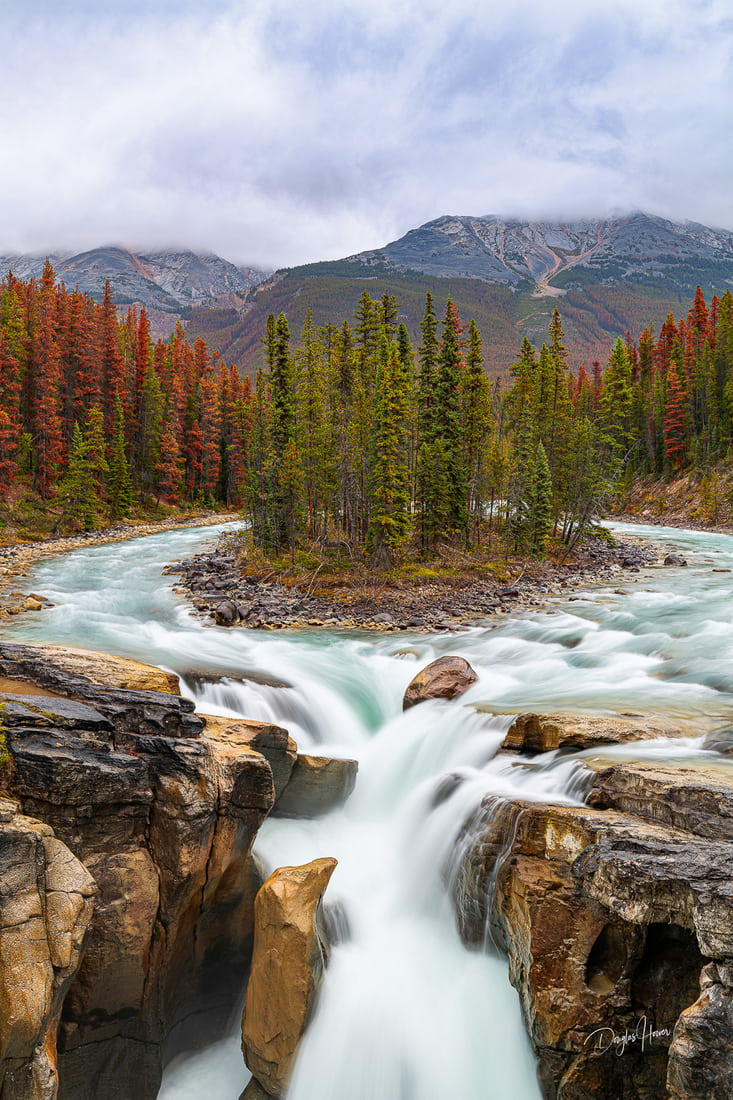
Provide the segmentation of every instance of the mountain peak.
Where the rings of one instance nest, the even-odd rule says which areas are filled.
[[[733,233],[692,222],[678,223],[639,210],[607,217],[551,220],[545,219],[530,220],[489,215],[479,217],[446,215],[433,219],[386,246],[349,257],[354,261],[398,272],[412,271],[437,277],[468,278],[516,288],[534,284],[535,293],[555,296],[576,281],[583,282],[590,276],[605,284],[627,279],[659,278],[678,265],[722,266],[725,278],[733,276]]]

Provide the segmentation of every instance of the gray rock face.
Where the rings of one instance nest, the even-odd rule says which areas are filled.
[[[681,224],[638,212],[623,217],[556,222],[503,219],[495,216],[479,217],[442,216],[407,233],[404,237],[381,248],[348,258],[366,264],[401,271],[415,271],[439,277],[467,277],[515,287],[564,276],[562,285],[584,280],[616,283],[626,279],[673,278],[689,280],[688,270],[702,267],[726,280],[733,264],[733,233],[690,223]]]
[[[0,674],[10,679],[24,678],[56,694],[87,703],[107,719],[117,731],[169,736],[198,737],[203,729],[203,723],[194,713],[194,706],[192,702],[179,696],[155,691],[142,691],[119,688],[112,690],[78,673],[68,672],[63,664],[26,646],[0,643]]]
[[[309,818],[321,816],[343,805],[353,790],[358,772],[358,762],[354,760],[320,757],[298,754],[289,781],[277,799],[272,811],[272,816]]]
[[[730,984],[730,975],[724,976],[714,964],[704,968],[701,979],[701,994],[697,1001],[682,1013],[676,1024],[669,1054],[667,1084],[670,1100],[728,1100],[733,1094],[733,1060],[731,1056],[731,1037],[733,1033],[733,989]]]
[[[188,307],[215,302],[228,295],[243,295],[266,278],[268,273],[249,267],[239,267],[213,254],[200,254],[187,250],[165,250],[141,253],[118,247],[103,247],[77,254],[56,254],[49,257],[59,279],[101,301],[106,278],[110,281],[114,302],[124,304],[138,302],[149,308],[176,313]],[[45,255],[0,256],[0,278],[10,270],[19,278],[40,277],[46,257]]]

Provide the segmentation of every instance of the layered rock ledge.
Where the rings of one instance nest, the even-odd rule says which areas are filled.
[[[130,1100],[153,1100],[159,1088],[164,1045],[193,1027],[200,1039],[202,1022],[218,1012],[228,1015],[241,996],[252,951],[255,896],[261,882],[250,852],[259,826],[287,787],[299,755],[286,730],[272,724],[198,717],[190,701],[176,695],[177,678],[134,662],[86,652],[0,643],[0,1074],[1,1100]],[[349,793],[343,775],[338,785],[326,781],[320,797],[330,806]]]
[[[733,1096],[733,1047],[731,1043],[733,980],[733,770],[730,766],[621,763],[596,766],[586,807],[570,807],[487,798],[464,832],[453,889],[460,930],[466,943],[476,946],[494,945],[508,954],[511,980],[518,990],[527,1027],[538,1058],[543,1095],[549,1100],[720,1100]]]

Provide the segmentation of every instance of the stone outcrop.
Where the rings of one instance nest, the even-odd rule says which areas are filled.
[[[275,871],[262,886],[255,901],[255,934],[253,955],[242,1023],[242,1043],[245,1060],[260,1086],[272,1097],[280,1097],[287,1085],[296,1049],[313,1009],[324,968],[324,947],[318,928],[318,915],[321,899],[336,866],[335,859],[319,859],[300,867],[284,867]]]
[[[80,675],[109,688],[159,692],[179,695],[180,683],[176,674],[129,659],[75,648],[50,645],[44,647],[44,655],[59,668],[70,675]]]
[[[730,841],[733,776],[728,769],[626,763],[600,769],[593,782],[589,807],[575,808],[488,798],[464,832],[453,889],[461,934],[468,944],[494,943],[508,954],[511,980],[518,990],[527,1026],[538,1057],[543,1094],[549,1100],[698,1100],[732,1095],[731,982],[733,975],[733,846]]]
[[[731,1056],[731,1037],[733,1033],[733,967],[710,964],[704,968],[701,977],[701,994],[697,1001],[683,1012],[677,1021],[670,1050],[667,1082],[670,1100],[728,1100],[733,1094],[733,1060]]]
[[[285,783],[297,751],[285,731],[268,724],[246,723],[246,736],[226,736],[215,724],[209,732],[186,699],[163,692],[95,684],[77,666],[68,672],[55,652],[50,660],[43,651],[1,644],[0,674],[53,692],[52,696],[5,694],[4,735],[11,762],[5,770],[6,786],[24,814],[43,822],[25,843],[58,847],[89,889],[83,905],[94,908],[81,962],[72,954],[56,974],[46,966],[43,997],[34,993],[43,1022],[34,1031],[24,1024],[25,1047],[13,1038],[12,1071],[18,1079],[38,1072],[34,1052],[42,1038],[49,1065],[55,1057],[57,1024],[59,1094],[62,1100],[129,1100],[131,1081],[139,1100],[154,1100],[160,1083],[161,1044],[176,1023],[215,1008],[230,1011],[240,995],[252,951],[254,896],[260,883],[250,854],[254,838],[275,797],[272,766],[255,745],[268,749]],[[3,1100],[52,1100],[56,1084],[46,1092],[0,1091]],[[60,887],[46,888],[50,900],[35,907],[47,915],[63,911]],[[129,662],[122,663],[117,676],[129,684]],[[116,658],[106,658],[102,666],[110,680]],[[41,882],[42,858],[36,854],[34,880]],[[5,894],[0,886],[0,923]],[[72,928],[66,940],[81,940]],[[143,682],[156,683],[151,669]]]
[[[242,1094],[239,1100],[275,1100],[265,1090],[257,1080],[253,1077],[245,1090]]]
[[[270,765],[273,777],[275,797],[279,798],[289,781],[298,755],[296,743],[283,728],[268,723],[212,716],[204,716],[206,723],[206,735],[209,740],[214,741],[225,751],[254,751],[264,757]]]
[[[444,656],[433,661],[418,673],[409,684],[403,699],[403,711],[429,699],[440,699],[451,700],[465,693],[478,678],[476,672],[464,658],[453,656]]]
[[[608,744],[621,744],[653,739],[689,736],[689,731],[675,724],[655,718],[636,715],[624,715],[610,717],[585,716],[570,714],[543,714],[525,713],[518,716],[512,721],[501,748],[535,754],[551,751],[561,748],[571,748],[579,751],[598,747]]]
[[[57,1085],[56,1038],[63,1001],[77,972],[91,917],[96,886],[90,873],[45,824],[21,814],[19,804],[0,796],[0,1095],[5,1100],[54,1100]]]
[[[358,772],[357,760],[322,757],[298,754],[289,781],[276,800],[272,812],[272,816],[312,818],[323,815],[343,805],[353,790]]]

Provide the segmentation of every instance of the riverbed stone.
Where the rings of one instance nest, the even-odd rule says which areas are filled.
[[[517,716],[513,721],[502,744],[502,748],[531,754],[552,751],[561,748],[571,748],[579,751],[602,746],[606,744],[623,744],[651,739],[689,736],[689,731],[677,724],[653,717],[623,715],[611,717],[568,714],[548,714],[525,713]]]
[[[429,699],[440,699],[451,700],[465,693],[478,678],[476,672],[464,658],[456,656],[444,656],[430,663],[413,678],[405,692],[403,700],[403,711]]]
[[[299,753],[295,761],[289,781],[277,799],[271,814],[280,817],[311,818],[321,816],[343,805],[353,790],[357,778],[358,764],[357,760],[314,756]]]
[[[255,901],[255,937],[251,969],[242,1021],[242,1045],[246,1063],[262,1087],[272,1096],[280,1096],[286,1089],[297,1047],[313,1010],[325,963],[324,948],[317,926],[317,916],[322,897],[336,866],[336,859],[323,858],[302,866],[280,868],[273,873],[262,886]]]
[[[256,752],[267,760],[271,768],[274,785],[275,799],[279,798],[290,779],[297,756],[297,745],[284,728],[271,723],[242,719],[223,718],[218,716],[201,715],[205,722],[205,738],[212,743],[235,750]]]

